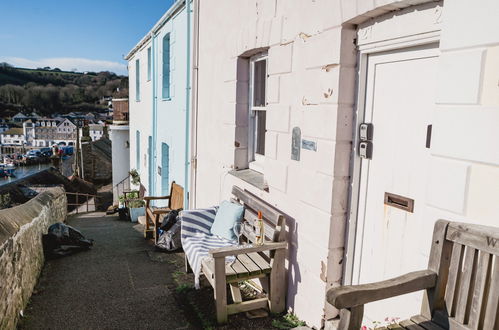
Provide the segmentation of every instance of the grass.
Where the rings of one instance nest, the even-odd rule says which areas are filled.
[[[306,324],[305,322],[300,320],[292,313],[288,313],[279,318],[272,321],[272,326],[279,329],[289,329],[294,328],[300,326],[305,326]]]

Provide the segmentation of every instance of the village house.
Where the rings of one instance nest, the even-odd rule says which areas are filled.
[[[326,292],[332,287],[378,281],[426,268],[434,223],[439,219],[497,226],[499,174],[499,153],[493,144],[499,117],[499,48],[498,21],[490,18],[490,13],[499,11],[499,3],[489,0],[477,4],[469,1],[383,0],[273,1],[193,0],[193,37],[178,30],[185,4],[178,0],[152,30],[128,55],[130,79],[130,167],[138,169],[151,195],[167,192],[169,181],[188,182],[188,208],[210,207],[230,198],[233,185],[249,191],[287,215],[288,246],[286,306],[311,327],[330,326],[339,313],[326,300]],[[392,317],[405,318],[418,313],[423,292],[419,292],[366,305],[365,318],[366,324]],[[172,102],[185,90],[185,76],[175,76],[192,59],[192,110],[183,93],[177,104]],[[190,145],[190,160],[184,157],[183,148]],[[163,180],[168,165],[169,179]],[[188,181],[185,165],[190,165]],[[192,58],[185,58],[192,48]]]
[[[93,141],[99,140],[104,134],[104,125],[100,124],[89,124],[89,135]]]
[[[14,127],[4,131],[1,135],[1,141],[2,145],[8,145],[21,146],[25,144],[26,144],[26,139],[24,133],[23,128],[20,128]]]
[[[149,195],[168,195],[172,180],[185,187],[187,201],[189,167],[189,108],[190,96],[189,92],[190,66],[189,48],[190,40],[185,1],[176,1],[142,40],[127,55],[130,84],[129,112],[130,116],[130,167],[137,170]]]

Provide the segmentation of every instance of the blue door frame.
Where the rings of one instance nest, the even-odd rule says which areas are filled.
[[[161,151],[162,155],[161,179],[162,195],[165,196],[169,194],[169,145],[165,143],[162,143]]]
[[[154,172],[153,165],[154,167],[153,160],[153,153],[152,136],[148,136],[148,160],[149,158],[148,167],[148,188],[149,194],[150,196],[154,196],[153,187],[153,178]]]

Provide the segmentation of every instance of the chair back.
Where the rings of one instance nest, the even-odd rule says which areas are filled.
[[[445,328],[466,329],[499,329],[499,228],[445,221],[441,220],[436,223],[435,227],[429,264],[429,268],[438,273],[437,287],[427,292],[428,298],[423,305],[422,313],[431,313],[432,321]]]
[[[257,233],[255,223],[258,217],[258,211],[262,212],[265,240],[273,242],[280,242],[285,240],[285,217],[275,208],[248,191],[233,185],[232,191],[233,197],[233,202],[237,202],[243,205],[245,209],[243,221],[241,226],[243,239],[250,243],[256,242]],[[266,255],[271,258],[273,258],[274,252]]]
[[[169,203],[168,207],[173,210],[183,209],[184,207],[184,191],[183,187],[177,184],[173,180],[171,187]]]
[[[143,199],[145,197],[146,189],[144,185],[142,184],[140,184],[139,189],[139,199]]]

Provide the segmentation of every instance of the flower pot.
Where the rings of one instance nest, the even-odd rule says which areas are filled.
[[[118,211],[119,215],[119,219],[122,220],[127,220],[128,218],[128,213],[126,208],[119,208]]]
[[[140,207],[138,208],[130,208],[130,218],[131,222],[138,222],[138,217],[141,216],[145,215],[145,207]]]

